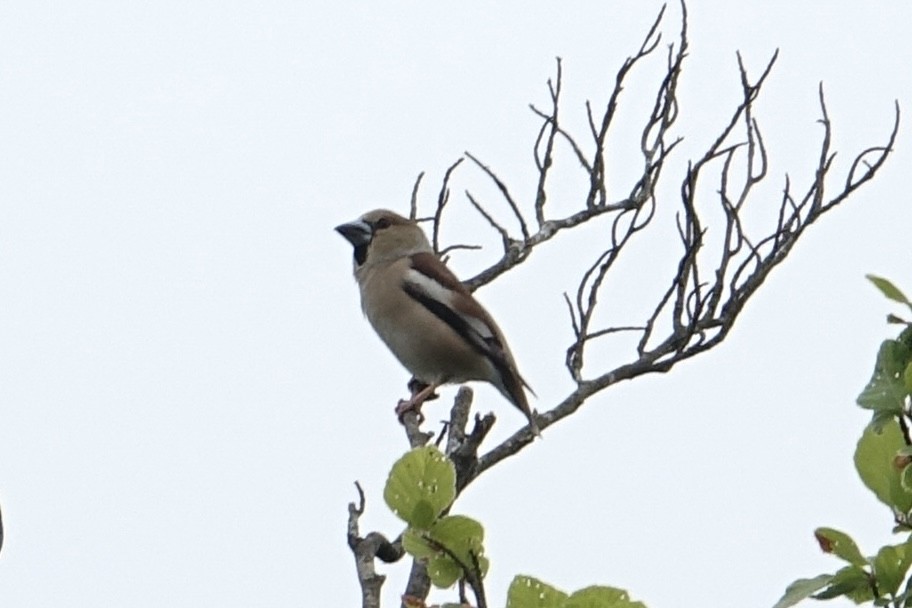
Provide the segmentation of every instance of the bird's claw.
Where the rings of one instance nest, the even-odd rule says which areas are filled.
[[[417,415],[419,424],[424,422],[425,418],[421,411],[421,406],[423,402],[416,402],[413,395],[413,397],[409,399],[400,399],[395,409],[396,414],[400,423],[403,423],[405,415],[411,412],[415,413]]]
[[[408,381],[407,386],[413,398],[429,387],[430,386],[414,377]],[[439,395],[433,391],[424,397],[422,401],[430,401],[439,398]]]

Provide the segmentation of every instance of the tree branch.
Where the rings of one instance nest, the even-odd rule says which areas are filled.
[[[652,110],[641,131],[640,151],[644,169],[626,189],[626,194],[610,203],[605,166],[607,135],[619,109],[621,93],[629,73],[656,50],[662,36],[657,32],[665,9],[657,17],[637,52],[625,61],[617,73],[610,98],[597,119],[592,103],[586,102],[591,140],[591,153],[559,124],[563,62],[558,58],[556,76],[547,82],[551,106],[547,112],[532,106],[532,111],[542,120],[533,151],[539,182],[531,207],[538,229],[528,233],[521,207],[495,172],[472,156],[468,157],[495,183],[520,224],[521,238],[513,238],[469,192],[468,201],[502,237],[502,257],[464,283],[473,291],[525,261],[533,251],[561,231],[575,228],[605,215],[612,217],[606,243],[583,274],[573,297],[565,295],[574,339],[567,351],[565,364],[577,387],[558,404],[537,416],[542,430],[576,412],[589,397],[621,381],[652,373],[664,373],[679,362],[712,348],[725,339],[745,305],[775,267],[783,261],[807,227],[875,176],[894,147],[900,116],[898,103],[892,128],[884,145],[869,147],[856,156],[838,193],[825,196],[833,160],[831,124],[821,86],[819,95],[823,133],[817,166],[809,189],[797,201],[788,175],[771,230],[755,236],[744,225],[742,213],[760,183],[768,177],[768,150],[753,109],[779,55],[775,51],[758,77],[752,81],[740,54],[736,55],[742,95],[741,100],[703,154],[689,163],[680,186],[678,225],[681,253],[671,279],[642,324],[594,327],[606,278],[635,237],[649,231],[657,208],[656,189],[670,154],[682,139],[670,134],[679,113],[677,90],[688,48],[686,7],[682,5],[681,28],[677,42],[668,46],[665,74],[656,92]],[[567,143],[588,181],[588,190],[579,210],[560,218],[547,218],[546,210],[548,177],[561,141]],[[460,491],[492,466],[524,449],[534,437],[525,427],[483,455],[468,456],[458,483]],[[623,333],[639,333],[633,358],[610,369],[588,373],[587,346]],[[716,205],[724,218],[719,226],[704,219],[701,185],[713,171],[718,181]],[[710,230],[721,233],[721,245],[709,249],[705,237]]]
[[[604,222],[608,229],[573,291],[564,294],[574,340],[566,350],[565,365],[576,386],[560,401],[536,417],[542,431],[578,411],[592,396],[620,382],[648,374],[666,372],[680,362],[712,348],[725,339],[749,299],[790,252],[807,228],[876,175],[893,149],[899,129],[900,110],[897,102],[892,128],[885,143],[858,152],[836,191],[827,193],[833,182],[832,130],[822,86],[818,91],[823,132],[815,169],[806,190],[796,194],[793,180],[786,173],[782,193],[770,207],[768,224],[758,232],[744,220],[744,212],[768,174],[768,149],[753,109],[779,55],[775,51],[757,78],[751,80],[740,53],[736,55],[741,97],[703,153],[688,163],[678,189],[677,236],[680,252],[658,297],[643,313],[643,322],[605,325],[600,302],[609,274],[643,234],[656,234],[653,221],[660,206],[657,192],[669,158],[683,138],[672,133],[679,115],[678,87],[688,49],[687,9],[682,0],[681,28],[664,55],[664,72],[640,132],[637,175],[627,184],[607,184],[608,135],[621,107],[621,94],[632,72],[655,53],[661,41],[662,8],[638,48],[618,69],[606,104],[599,110],[587,100],[588,132],[581,139],[561,126],[563,62],[557,57],[555,76],[547,82],[550,107],[545,111],[532,104],[531,111],[542,121],[532,150],[537,182],[533,198],[524,204],[493,169],[468,152],[464,156],[494,185],[515,219],[516,237],[474,195],[464,190],[467,201],[501,239],[500,257],[464,284],[473,291],[525,262],[532,253],[559,233],[592,222]],[[472,392],[464,387],[457,393],[446,428],[445,452],[455,465],[458,494],[487,470],[524,450],[535,438],[526,426],[483,454],[480,449],[496,420],[493,414],[476,415],[471,432],[467,429],[472,401]],[[363,512],[364,498],[359,488],[361,507],[349,506],[349,543],[355,553],[365,606],[377,596],[384,579],[373,571],[373,557],[401,555],[401,543],[389,543],[379,535],[357,536],[357,516]],[[577,160],[575,168],[585,189],[577,209],[561,217],[549,217],[549,188],[555,157],[566,150]],[[621,335],[633,335],[635,344],[619,363],[589,360],[590,346]],[[432,244],[437,253],[468,247],[462,244],[441,248],[439,235],[443,211],[450,199],[450,181],[462,157],[446,170],[433,215]],[[403,603],[423,602],[431,588],[425,566],[414,560]],[[410,445],[423,445],[435,435],[419,430],[423,419],[406,415],[404,422]],[[473,582],[470,564],[461,564],[480,606],[485,602],[477,563]],[[410,216],[417,217],[417,196],[422,174],[415,182]]]
[[[394,562],[401,558],[404,553],[400,545],[396,546],[388,541],[382,534],[375,532],[370,533],[364,538],[360,537],[359,528],[359,519],[365,509],[365,495],[358,481],[355,485],[359,496],[359,504],[349,503],[348,535],[348,544],[355,558],[356,570],[362,593],[362,608],[380,608],[380,592],[386,577],[375,572],[374,559],[379,558],[385,562]]]

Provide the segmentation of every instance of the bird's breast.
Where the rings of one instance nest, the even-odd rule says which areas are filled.
[[[404,273],[391,268],[384,272],[374,272],[360,282],[362,307],[366,316],[376,332],[404,367],[416,377],[427,383],[463,382],[470,380],[489,380],[496,372],[490,362],[482,356],[462,337],[443,320],[403,290],[401,279]]]

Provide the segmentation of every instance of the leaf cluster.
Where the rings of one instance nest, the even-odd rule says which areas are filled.
[[[559,590],[537,579],[528,576],[518,575],[513,580],[508,591],[507,608],[647,608],[642,602],[632,601],[626,591],[612,587],[602,586],[590,586],[569,594]]]
[[[448,511],[456,497],[456,471],[452,461],[434,446],[425,446],[411,449],[393,465],[384,490],[384,499],[392,511],[408,525],[401,538],[403,550],[425,564],[432,584],[439,588],[449,588],[458,582],[460,586],[460,606],[465,606],[464,585],[471,587],[480,608],[486,605],[482,581],[491,564],[484,554],[484,529],[481,523],[465,515],[449,515]],[[507,608],[646,608],[644,604],[630,600],[627,591],[613,587],[591,586],[568,594],[532,577],[520,575],[514,578],[508,591]],[[425,606],[419,599],[415,605]]]
[[[456,472],[453,463],[434,446],[423,446],[409,451],[393,465],[384,490],[384,498],[389,508],[409,526],[402,536],[402,547],[412,556],[426,562],[431,582],[438,588],[451,588],[457,581],[480,579],[487,573],[489,563],[484,554],[484,529],[479,522],[466,516],[446,514],[456,497]]]
[[[857,405],[872,412],[872,420],[859,439],[854,456],[854,464],[863,484],[883,503],[891,509],[895,523],[894,532],[907,534],[905,542],[883,546],[872,556],[864,556],[853,539],[846,533],[830,528],[817,528],[815,536],[822,550],[837,557],[848,564],[835,572],[793,582],[773,608],[787,608],[807,598],[822,600],[845,596],[857,604],[870,602],[876,606],[889,606],[893,608],[912,608],[912,577],[907,578],[912,564],[912,504],[912,438],[909,431],[912,418],[912,325],[892,313],[887,318],[888,323],[900,324],[904,326],[897,338],[884,340],[879,349],[872,377],[857,398]],[[912,302],[888,280],[869,274],[868,278],[888,299],[904,304],[912,310]]]

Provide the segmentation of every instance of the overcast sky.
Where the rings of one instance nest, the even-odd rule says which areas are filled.
[[[0,559],[0,604],[5,608],[129,606],[354,606],[360,601],[351,555],[345,543],[346,508],[360,479],[369,499],[362,526],[395,536],[402,527],[381,501],[386,472],[407,446],[392,410],[408,378],[363,320],[352,278],[350,247],[331,228],[380,205],[405,212],[416,174],[427,170],[421,201],[429,210],[445,168],[468,149],[493,166],[525,201],[535,188],[531,146],[539,125],[526,104],[545,104],[555,56],[563,57],[567,125],[584,126],[584,102],[605,103],[614,72],[637,47],[661,5],[652,0],[505,2],[62,2],[6,0],[0,6],[0,490],[6,539]],[[752,301],[725,344],[664,374],[613,387],[472,486],[454,509],[486,524],[490,604],[500,605],[514,573],[532,574],[568,591],[596,583],[623,587],[652,608],[772,605],[792,579],[837,569],[839,563],[818,551],[811,530],[823,524],[853,532],[867,553],[890,541],[891,516],[858,481],[850,459],[867,417],[853,402],[870,375],[878,343],[894,331],[883,323],[892,308],[862,277],[867,272],[884,274],[912,293],[912,204],[908,192],[912,139],[907,117],[893,155],[878,178],[813,228]],[[772,159],[766,197],[755,201],[757,217],[773,212],[786,170],[800,185],[809,182],[819,143],[817,84],[824,81],[839,159],[886,140],[896,98],[912,117],[912,4],[904,0],[815,2],[694,0],[690,6],[691,50],[682,84],[679,167],[715,137],[739,93],[735,50],[756,75],[777,47],[781,56],[756,109]],[[552,407],[570,388],[562,357],[571,335],[563,300],[593,253],[567,238],[478,294],[505,331],[542,410]],[[461,195],[466,187],[491,190],[468,168],[455,186],[449,239],[495,245]],[[659,56],[626,90],[620,137],[650,105]],[[494,390],[478,387],[475,407],[499,414],[492,441],[516,430],[524,421]],[[670,270],[646,256],[629,260],[637,286],[663,286]],[[401,594],[408,564],[384,565],[386,606]],[[467,277],[497,253],[460,251],[450,266]],[[610,157],[619,181],[642,161],[620,150]],[[621,283],[606,298],[620,313],[637,290]],[[678,31],[679,6],[670,6],[664,27],[667,41]],[[455,389],[427,407],[430,419],[442,418]],[[606,346],[603,366],[624,357]],[[659,211],[671,219],[676,203],[669,198]],[[555,210],[575,204],[556,192]],[[681,173],[667,175],[673,193]]]

